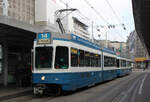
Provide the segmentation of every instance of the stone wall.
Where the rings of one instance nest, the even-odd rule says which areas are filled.
[[[29,24],[34,24],[35,16],[35,0],[8,0],[9,7],[8,8],[8,16],[12,18],[16,19],[20,21],[22,21]],[[0,15],[3,15],[3,8],[4,7],[0,6]],[[0,0],[1,3],[3,0]]]

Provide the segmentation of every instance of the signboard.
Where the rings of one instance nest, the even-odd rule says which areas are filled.
[[[142,62],[148,59],[144,57],[138,57],[140,58],[135,58],[135,61],[138,62]]]
[[[48,31],[48,33],[38,33],[37,36],[37,40],[39,44],[49,44],[50,42],[51,35]]]

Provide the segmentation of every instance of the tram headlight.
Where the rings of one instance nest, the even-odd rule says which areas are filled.
[[[45,76],[43,76],[42,75],[41,80],[45,80]]]

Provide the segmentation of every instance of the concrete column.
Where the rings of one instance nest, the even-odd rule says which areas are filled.
[[[8,42],[4,41],[3,46],[3,84],[6,88],[8,84],[8,48],[7,43]]]
[[[3,0],[3,15],[8,16],[8,9],[9,3],[8,5],[8,0]]]

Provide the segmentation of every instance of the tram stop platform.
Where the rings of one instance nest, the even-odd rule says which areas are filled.
[[[0,102],[4,100],[5,100],[13,98],[22,96],[30,94],[32,94],[32,87],[20,88],[16,88],[12,87],[8,88],[10,87],[6,88],[4,87],[0,87]]]

